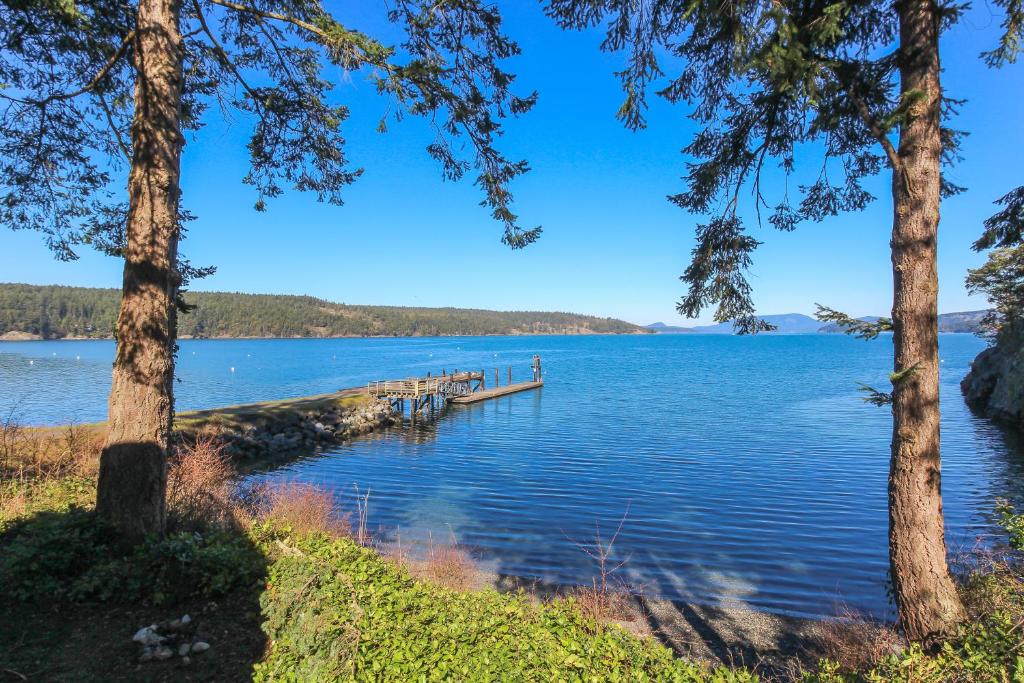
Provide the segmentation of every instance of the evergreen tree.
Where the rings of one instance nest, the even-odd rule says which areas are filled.
[[[485,202],[504,227],[504,242],[520,248],[536,238],[540,229],[523,229],[512,212],[508,182],[527,170],[526,162],[506,159],[494,146],[504,117],[528,111],[535,99],[512,94],[513,77],[500,64],[519,50],[503,33],[499,12],[484,0],[394,0],[387,17],[405,33],[397,50],[344,23],[314,0],[0,0],[0,225],[40,231],[60,258],[74,258],[76,245],[88,243],[125,258],[106,445],[101,456],[97,511],[131,539],[163,532],[166,455],[173,416],[174,353],[180,288],[189,277],[205,273],[178,259],[178,243],[188,214],[180,204],[180,161],[186,133],[197,134],[210,106],[254,123],[248,146],[251,167],[243,182],[255,187],[259,211],[287,185],[340,205],[343,188],[360,176],[345,157],[342,127],[349,110],[333,102],[324,67],[365,75],[390,102],[394,114],[421,116],[433,123],[437,135],[427,148],[449,178],[459,178],[475,165]],[[123,168],[127,168],[127,198],[118,186]],[[461,155],[458,138],[468,141],[469,159]]]
[[[992,249],[985,264],[976,269],[970,269],[966,278],[967,290],[973,293],[983,293],[994,308],[985,321],[985,326],[989,332],[1010,344],[1016,333],[1020,331],[1024,314],[1024,185],[1001,197],[996,203],[1004,207],[985,221],[983,235],[972,245],[975,251]]]
[[[745,272],[759,242],[745,230],[740,192],[749,191],[759,224],[763,210],[771,226],[789,232],[801,222],[861,209],[873,200],[862,181],[883,171],[890,172],[894,211],[891,246],[894,283],[892,322],[894,348],[893,429],[889,490],[891,576],[902,627],[913,640],[934,642],[951,633],[966,615],[947,567],[939,476],[940,470],[936,248],[940,200],[959,189],[941,177],[942,163],[955,159],[959,134],[943,124],[958,103],[942,94],[938,39],[942,31],[958,21],[966,5],[930,0],[867,1],[778,0],[703,3],[696,0],[548,0],[548,13],[564,27],[583,28],[606,22],[605,50],[629,52],[621,77],[626,98],[618,114],[629,128],[643,128],[646,92],[657,80],[667,81],[658,93],[669,101],[693,104],[692,118],[702,127],[684,152],[694,159],[686,166],[685,190],[670,199],[682,208],[712,218],[697,227],[697,243],[682,279],[690,289],[677,308],[689,317],[716,303],[716,321],[734,320],[742,333],[766,328],[756,317]],[[1024,29],[1024,5],[1018,0],[995,0],[1006,12],[1002,42],[983,57],[994,67],[1016,59]],[[767,163],[777,163],[786,177],[805,173],[809,148],[821,150],[808,182],[774,194],[761,182]],[[678,73],[665,73],[669,63]]]

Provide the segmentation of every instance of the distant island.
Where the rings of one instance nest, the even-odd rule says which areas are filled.
[[[474,309],[349,305],[306,296],[252,294],[217,292],[187,292],[183,297],[192,310],[179,316],[178,329],[180,338],[329,338],[334,337],[565,334],[622,334],[651,333],[646,328],[617,319],[558,312],[500,311]],[[111,339],[119,305],[120,290],[49,285],[0,284],[0,340],[59,339],[74,338]]]
[[[794,334],[841,333],[842,329],[834,323],[824,325],[813,317],[797,313],[792,314],[766,315],[760,318],[776,326],[776,330],[770,334]],[[987,310],[940,314],[938,318],[939,332],[977,333]],[[650,331],[665,334],[734,334],[732,322],[692,327],[670,326],[660,321],[644,326]],[[878,320],[880,316],[867,316],[857,319],[874,322]]]

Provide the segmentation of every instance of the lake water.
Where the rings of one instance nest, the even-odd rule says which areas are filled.
[[[734,337],[730,336],[652,336],[182,341],[177,401],[181,410],[326,392],[380,378],[396,378],[449,369],[486,369],[514,367],[518,379],[527,379],[533,353],[543,356],[545,388],[450,411],[434,424],[397,428],[305,457],[256,478],[311,482],[331,487],[342,507],[353,508],[353,484],[370,491],[369,524],[394,541],[455,540],[472,548],[484,565],[501,573],[567,583],[588,582],[596,570],[574,541],[588,542],[598,524],[606,538],[629,508],[614,554],[628,560],[619,575],[652,595],[716,604],[742,604],[799,615],[832,614],[840,603],[880,616],[891,614],[886,597],[886,487],[890,412],[861,402],[858,382],[885,388],[891,363],[891,339],[867,342],[836,335]],[[957,385],[984,342],[970,335],[950,335],[941,336],[943,411],[943,483],[948,542],[953,550],[969,548],[991,529],[992,502],[999,496],[1021,499],[1024,458],[999,429],[967,412]],[[103,420],[113,348],[111,341],[0,343],[0,416],[14,412],[29,423]]]

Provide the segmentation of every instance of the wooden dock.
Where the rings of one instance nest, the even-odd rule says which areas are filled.
[[[394,412],[404,415],[406,402],[410,404],[409,417],[414,423],[420,414],[433,414],[451,404],[470,404],[538,388],[543,386],[540,357],[535,355],[533,359],[531,381],[513,383],[513,369],[508,367],[506,386],[500,386],[500,369],[494,368],[494,385],[488,389],[485,370],[464,372],[455,371],[449,374],[445,369],[440,375],[430,375],[397,380],[381,380],[368,383],[366,391],[372,397],[389,400]]]
[[[473,392],[467,395],[458,396],[451,399],[451,403],[456,404],[470,404],[495,398],[506,395],[530,390],[542,387],[544,383],[543,380],[517,383],[500,387]]]

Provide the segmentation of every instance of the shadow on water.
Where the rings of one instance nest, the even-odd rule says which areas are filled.
[[[623,598],[613,619],[635,632],[648,633],[680,657],[693,657],[732,665],[754,667],[763,673],[780,671],[795,658],[809,665],[816,663],[823,653],[818,637],[817,620],[766,613],[744,605],[704,604],[660,599],[645,595],[642,590],[624,590],[621,594]],[[574,596],[580,587],[553,583],[506,574],[497,574],[494,586],[500,593],[524,592],[544,602]]]
[[[130,552],[118,548],[116,535],[99,523],[93,512],[74,507],[64,512],[44,511],[9,525],[0,536],[0,576],[4,583],[0,605],[0,680],[151,681],[251,681],[254,666],[262,657],[267,641],[261,629],[260,595],[266,582],[264,557],[241,531],[232,531],[217,555],[245,562],[247,583],[226,593],[200,598],[200,586],[212,569],[194,561],[184,548],[187,544],[172,535],[162,544],[149,543]],[[192,622],[179,633],[184,642],[199,640],[211,643],[210,652],[184,660],[176,654],[166,661],[139,662],[141,646],[131,638],[139,628],[180,618],[188,613]]]

